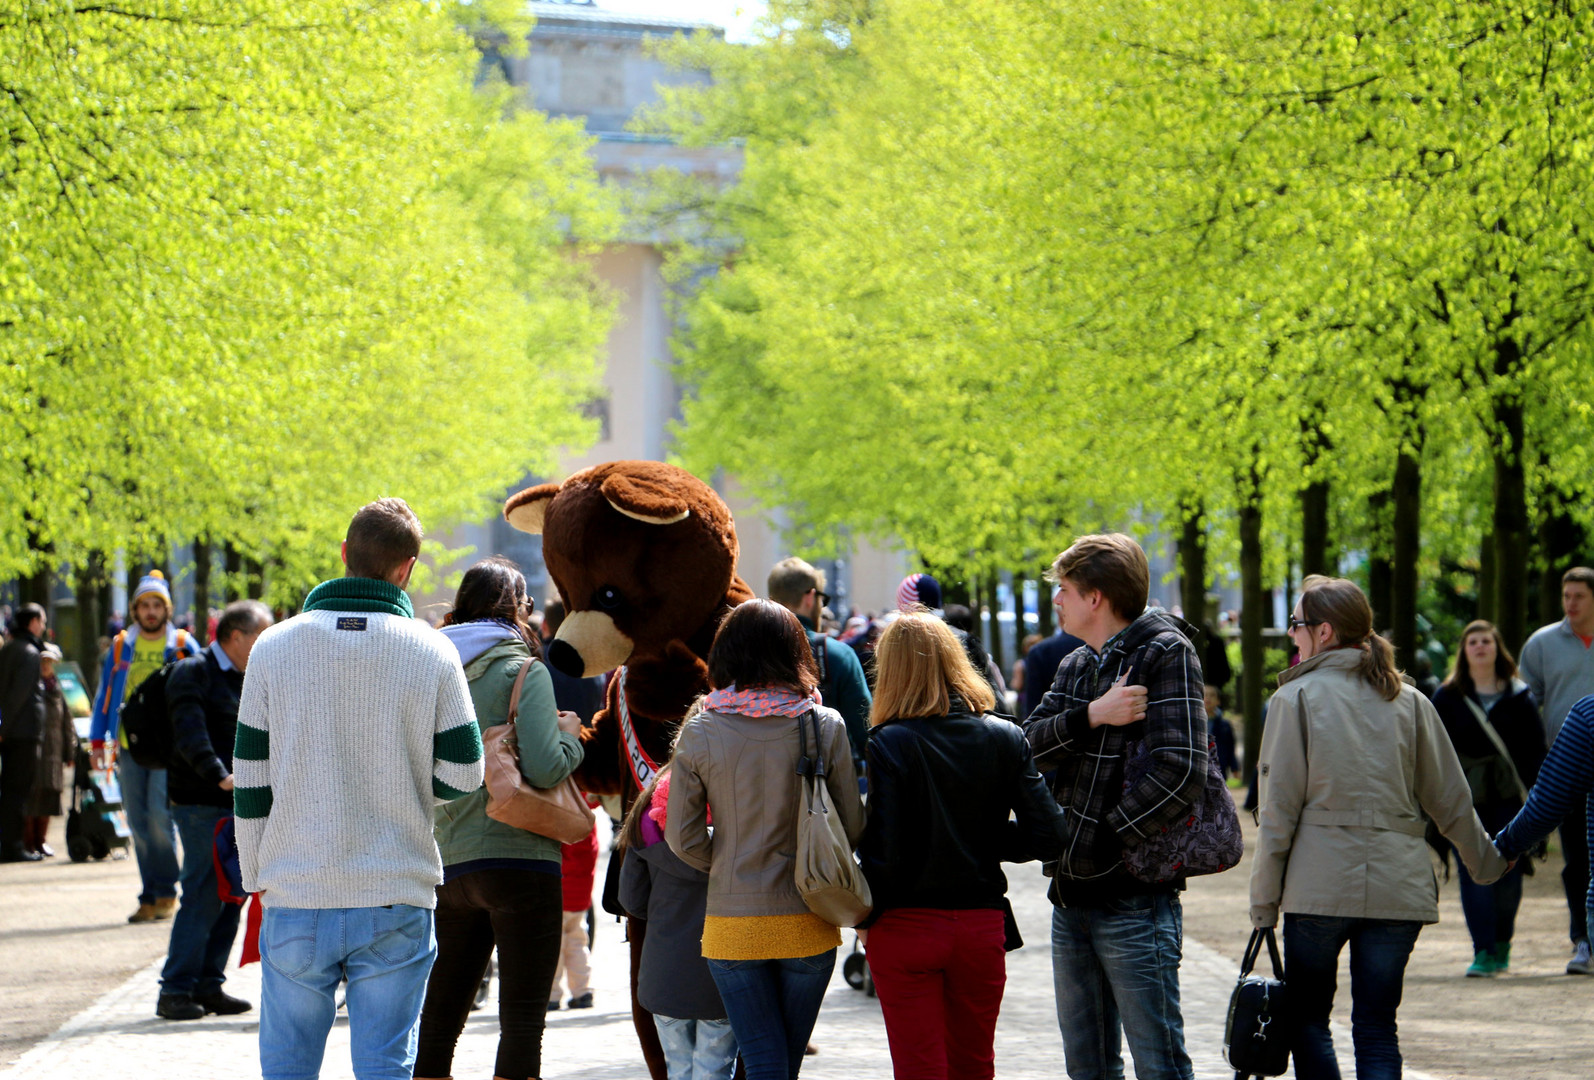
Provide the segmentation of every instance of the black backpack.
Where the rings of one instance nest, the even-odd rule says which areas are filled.
[[[149,676],[131,693],[122,706],[120,716],[121,729],[134,762],[147,769],[166,769],[174,754],[174,732],[167,709],[166,691],[168,678],[174,666],[182,660],[181,656]]]

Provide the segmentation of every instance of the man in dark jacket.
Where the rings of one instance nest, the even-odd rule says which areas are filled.
[[[1048,868],[1052,875],[1054,983],[1068,1075],[1076,1080],[1121,1074],[1120,1029],[1128,1041],[1139,1073],[1188,1080],[1194,1075],[1184,1042],[1177,969],[1182,948],[1180,881],[1151,885],[1132,876],[1123,865],[1123,851],[1183,819],[1204,788],[1208,742],[1200,665],[1182,620],[1161,611],[1146,611],[1150,574],[1145,553],[1133,539],[1120,533],[1083,536],[1057,558],[1049,575],[1059,586],[1056,604],[1066,629],[1086,643],[1066,659],[1024,730],[1040,770],[1054,770],[1053,794],[1065,812],[1067,836],[1062,857]],[[1125,785],[1126,766],[1134,756],[1141,779]]]
[[[240,697],[249,656],[257,637],[273,621],[269,609],[259,601],[245,600],[228,605],[219,620],[215,640],[200,655],[179,661],[168,675],[166,701],[172,725],[174,751],[167,775],[171,813],[182,841],[181,902],[175,917],[156,1010],[158,1016],[172,1020],[199,1019],[208,1013],[228,1015],[249,1011],[251,1004],[223,992],[225,965],[237,932],[240,907],[220,899],[214,856],[216,827],[233,813],[232,763]]]
[[[1057,670],[1063,660],[1085,644],[1080,639],[1060,628],[1055,634],[1042,640],[1030,649],[1025,658],[1024,700],[1021,704],[1023,717],[1027,717],[1037,709],[1046,692],[1050,689]]]
[[[30,602],[19,607],[12,626],[13,639],[0,649],[0,862],[38,861],[43,854],[26,850],[24,843],[24,806],[33,785],[45,717],[45,702],[40,659],[44,646],[42,638],[47,620],[43,608]]]
[[[794,613],[804,627],[818,671],[823,703],[839,712],[845,724],[857,773],[862,778],[865,749],[869,740],[869,719],[872,697],[862,663],[853,649],[817,629],[821,612],[830,598],[825,594],[827,583],[823,572],[800,558],[788,557],[773,566],[767,580],[768,597]]]

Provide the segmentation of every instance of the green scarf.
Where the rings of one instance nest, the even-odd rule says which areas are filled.
[[[351,611],[385,613],[412,618],[414,613],[410,598],[401,588],[388,582],[362,577],[344,577],[323,582],[310,592],[303,607],[304,612],[318,610]]]

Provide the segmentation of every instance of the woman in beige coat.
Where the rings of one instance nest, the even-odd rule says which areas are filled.
[[[1300,1024],[1292,1048],[1298,1080],[1338,1080],[1340,1074],[1328,1028],[1340,951],[1348,942],[1351,952],[1352,1031],[1358,1080],[1397,1078],[1402,1074],[1396,1026],[1405,966],[1422,925],[1438,921],[1437,884],[1424,835],[1428,818],[1455,845],[1471,875],[1482,884],[1497,880],[1507,869],[1475,813],[1466,777],[1432,703],[1399,676],[1388,641],[1373,633],[1371,605],[1353,582],[1316,576],[1307,578],[1289,625],[1302,662],[1279,678],[1280,688],[1271,703],[1258,761],[1261,825],[1250,884],[1252,926],[1270,928],[1284,912],[1285,969]]]

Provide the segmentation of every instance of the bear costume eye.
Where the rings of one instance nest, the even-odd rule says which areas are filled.
[[[620,593],[611,586],[603,586],[596,591],[593,598],[594,606],[602,611],[611,612],[618,610],[622,606],[623,600]]]

